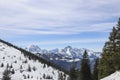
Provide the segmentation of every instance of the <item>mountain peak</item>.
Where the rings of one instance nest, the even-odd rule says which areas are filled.
[[[69,45],[62,49],[54,48],[56,49],[48,50],[44,49],[42,50],[38,47],[40,46],[35,45],[31,45],[27,50],[33,53],[47,54],[52,54],[50,53],[55,54],[72,57],[73,59],[73,57],[76,58],[81,58],[85,50],[87,51],[89,56],[93,57],[94,56],[95,57],[96,56],[96,52],[93,51],[85,48],[79,48],[81,49],[77,48],[73,48],[70,46]],[[100,55],[98,54],[97,54],[98,56]],[[60,54],[58,54],[58,53],[59,53]]]
[[[40,53],[41,52],[41,48],[37,45],[31,45],[26,49],[29,51],[33,53]]]
[[[68,46],[64,48],[67,48],[72,49],[72,47],[68,45]]]

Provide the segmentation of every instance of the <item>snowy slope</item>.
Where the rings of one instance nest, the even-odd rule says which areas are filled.
[[[4,64],[2,65],[4,66],[0,66],[0,79],[2,78],[3,74],[3,73],[7,66],[10,70],[14,70],[16,72],[13,74],[11,74],[11,80],[58,80],[59,76],[59,72],[60,73],[64,74],[64,72],[60,71],[49,66],[49,67],[45,64],[42,63],[37,60],[34,60],[30,59],[22,54],[22,52],[10,46],[8,46],[8,45],[1,42],[0,43],[0,63],[1,63],[0,65]],[[52,79],[44,79],[44,77],[47,78],[48,78],[48,77]],[[66,76],[65,80],[67,80],[67,77],[69,76]],[[29,68],[29,66],[31,70],[30,71],[28,70]]]
[[[99,80],[120,80],[120,71],[116,71],[116,72],[102,79]]]

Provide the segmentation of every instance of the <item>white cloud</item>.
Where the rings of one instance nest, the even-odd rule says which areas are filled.
[[[112,0],[108,2],[107,0],[68,0],[70,1],[64,0],[21,0],[0,0],[0,12],[1,10],[0,17],[0,31],[5,32],[5,34],[13,35],[18,34],[22,35],[29,34],[76,34],[81,32],[102,31],[107,31],[113,27],[113,23],[116,23],[114,22],[109,22],[109,20],[110,19],[113,17],[119,17],[120,15],[120,4],[119,6],[120,1],[118,0]],[[97,23],[93,23],[94,21],[98,21]],[[107,20],[108,22],[104,22]],[[100,21],[104,21],[102,22],[98,22]]]
[[[87,38],[89,39],[85,38],[87,39],[75,39],[67,40],[69,39],[63,40],[57,40],[43,41],[38,41],[37,42],[35,41],[30,42],[32,41],[26,41],[28,42],[23,41],[22,43],[26,43],[24,44],[22,45],[29,45],[33,44],[38,45],[55,45],[64,44],[68,44],[79,43],[77,44],[82,43],[95,43],[104,42],[108,40],[109,39],[103,38],[91,38],[93,39]],[[22,42],[13,42],[16,44],[21,45],[21,43]]]

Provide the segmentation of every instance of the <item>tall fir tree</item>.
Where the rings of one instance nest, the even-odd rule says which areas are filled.
[[[93,80],[91,78],[91,74],[90,63],[87,51],[85,50],[83,57],[83,59],[81,61],[81,72],[80,70],[81,74],[79,75],[81,75],[81,79],[79,80]]]
[[[111,74],[117,70],[120,70],[120,17],[118,23],[116,26],[117,27],[113,27],[112,32],[110,34],[109,41],[106,42],[104,46],[103,51],[102,58],[100,59],[99,72],[99,79],[107,76]]]
[[[93,72],[93,80],[98,80],[98,71],[99,73],[98,68],[99,63],[99,59],[98,57],[95,61]]]

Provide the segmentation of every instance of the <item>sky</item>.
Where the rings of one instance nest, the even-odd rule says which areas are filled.
[[[108,41],[109,34],[111,31],[113,26],[116,26],[118,19],[120,16],[120,0],[69,0],[0,0],[0,38],[4,40],[12,43],[20,47],[26,47],[33,44],[36,45],[40,46],[40,48],[45,49],[63,48],[69,45],[76,48],[85,48],[90,49],[96,51],[102,51],[105,42]]]

